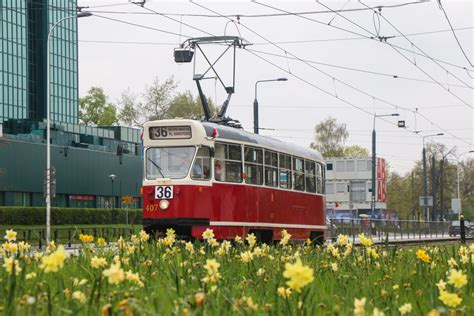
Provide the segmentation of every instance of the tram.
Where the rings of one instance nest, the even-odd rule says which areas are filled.
[[[173,228],[179,236],[194,239],[201,239],[204,231],[208,228],[212,229],[217,239],[228,239],[253,233],[263,242],[281,239],[281,232],[284,228],[296,239],[310,239],[322,242],[326,237],[324,182],[325,165],[322,157],[317,151],[227,126],[205,121],[178,119],[146,122],[144,126],[143,141],[144,147],[143,208],[143,226],[146,231],[153,234],[162,234],[168,228]]]

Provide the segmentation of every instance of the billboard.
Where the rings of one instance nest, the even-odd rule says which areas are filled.
[[[376,172],[377,190],[376,200],[380,202],[386,202],[387,198],[386,187],[386,166],[385,159],[381,158],[377,158]]]

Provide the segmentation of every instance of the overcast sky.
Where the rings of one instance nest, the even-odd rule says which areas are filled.
[[[409,171],[421,156],[423,135],[442,133],[446,134],[433,139],[451,148],[456,146],[458,154],[474,149],[473,70],[464,56],[437,1],[409,4],[411,0],[401,1],[281,1],[264,2],[236,1],[146,1],[144,9],[125,0],[95,1],[78,0],[80,5],[87,6],[96,16],[79,19],[79,58],[80,96],[84,95],[91,86],[103,87],[112,102],[116,102],[124,90],[129,89],[139,95],[156,77],[163,81],[172,75],[179,83],[178,91],[189,90],[197,96],[192,64],[175,64],[172,50],[189,37],[239,35],[254,45],[236,51],[236,89],[227,112],[232,118],[240,120],[247,131],[253,128],[254,85],[257,80],[287,77],[288,81],[259,84],[260,124],[262,134],[306,146],[312,142],[314,125],[330,116],[347,125],[350,136],[346,145],[357,144],[370,149],[373,115],[399,113],[400,117],[376,118],[377,155],[387,159],[392,169],[401,173]],[[474,62],[473,45],[473,1],[442,1],[443,7],[470,62]],[[225,99],[224,89],[212,79],[204,83],[204,92],[220,105]],[[216,66],[226,85],[231,85],[232,55],[228,53]],[[370,6],[408,4],[403,6],[382,8],[380,16],[369,10],[347,11],[337,14],[329,10],[365,9],[364,3]],[[211,59],[224,50],[222,46],[206,45],[205,51]],[[241,15],[239,25],[220,15]],[[198,73],[203,71],[203,57],[198,55],[196,69]],[[396,128],[398,118],[406,121],[407,129]],[[388,37],[387,43],[369,38]],[[299,14],[275,15],[285,11]],[[119,22],[132,23],[155,30]],[[310,14],[319,11],[330,12]],[[146,8],[165,15],[154,13]]]

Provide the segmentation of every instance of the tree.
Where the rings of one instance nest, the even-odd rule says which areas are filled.
[[[189,90],[183,93],[179,93],[171,102],[167,112],[166,117],[170,119],[175,118],[197,119],[204,116],[204,112],[203,110],[202,103],[199,97],[194,97]],[[216,117],[218,110],[214,105],[210,98],[207,100],[211,116],[212,117]]]
[[[136,96],[128,89],[122,93],[121,98],[118,103],[118,104],[121,109],[118,115],[118,119],[121,124],[128,126],[140,126],[140,115],[138,109],[141,106],[137,106]]]
[[[142,107],[142,112],[141,114],[145,117],[147,121],[152,120],[160,120],[166,118],[173,96],[176,85],[173,77],[169,77],[162,85],[157,77],[151,85],[146,88],[144,95],[144,101]]]
[[[352,157],[357,158],[368,157],[370,156],[369,151],[369,150],[361,146],[357,145],[353,145],[351,146],[345,147],[343,150],[343,156],[346,157]]]
[[[104,126],[108,126],[112,125],[117,122],[116,108],[114,104],[109,103],[103,89],[99,87],[91,87],[88,92],[87,95],[79,100],[80,106],[79,113],[79,117],[83,124],[87,125]]]
[[[119,115],[120,121],[126,125],[131,126],[142,126],[146,121],[163,119],[167,118],[169,108],[174,97],[174,91],[176,88],[176,84],[173,77],[170,77],[162,84],[157,77],[150,86],[145,87],[145,91],[142,95],[142,100],[134,95],[129,89],[123,92],[119,102],[121,109]]]
[[[346,128],[346,124],[338,124],[336,118],[329,117],[315,126],[314,133],[315,131],[314,142],[309,146],[312,148],[317,150],[325,157],[340,157],[344,155],[344,144],[349,135]]]

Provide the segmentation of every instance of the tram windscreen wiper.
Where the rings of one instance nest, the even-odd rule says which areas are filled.
[[[155,166],[163,178],[165,178],[165,177],[162,171],[162,168],[157,164],[149,157],[147,159]]]

